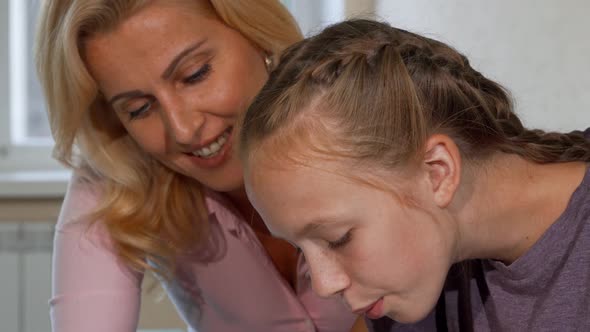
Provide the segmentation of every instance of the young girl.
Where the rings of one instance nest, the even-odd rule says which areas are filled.
[[[590,154],[589,131],[565,134],[526,129],[515,114],[505,89],[473,69],[465,57],[445,44],[377,22],[361,20],[337,24],[287,50],[278,67],[244,116],[240,140],[247,194],[273,234],[299,246],[308,261],[314,290],[323,297],[341,297],[354,313],[365,314],[373,331],[581,331],[590,329]]]
[[[145,271],[156,272],[190,331],[209,332],[276,331],[305,331],[334,332],[349,331],[355,318],[339,301],[321,299],[312,293],[305,262],[297,251],[286,242],[272,238],[247,199],[243,188],[242,167],[233,148],[234,123],[264,84],[277,54],[290,44],[300,39],[300,33],[293,19],[278,0],[52,0],[43,2],[38,35],[37,53],[38,69],[47,99],[57,158],[74,169],[74,173],[56,229],[53,271],[53,295],[50,302],[53,332],[133,332],[137,330],[142,277]]]

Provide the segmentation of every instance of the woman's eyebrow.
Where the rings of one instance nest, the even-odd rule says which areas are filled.
[[[190,45],[175,56],[170,63],[166,68],[160,77],[165,80],[169,78],[175,70],[178,65],[184,57],[201,47],[208,39],[204,39],[200,41],[191,45]],[[138,90],[133,90],[129,91],[123,92],[112,97],[107,103],[112,107],[116,101],[120,99],[127,98],[141,97],[145,95],[144,91]]]
[[[161,76],[161,78],[165,80],[169,78],[175,70],[178,65],[182,59],[190,53],[202,46],[207,40],[208,39],[204,39],[202,40],[189,46],[175,56],[167,67],[164,71]]]

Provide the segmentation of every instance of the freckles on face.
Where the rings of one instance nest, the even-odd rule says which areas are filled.
[[[249,198],[273,233],[290,241],[301,247],[306,255],[313,255],[309,260],[312,276],[321,284],[329,283],[324,278],[334,278],[332,284],[346,284],[341,282],[342,275],[334,272],[344,273],[350,282],[339,291],[353,309],[366,306],[380,299],[384,299],[384,313],[405,322],[415,321],[424,317],[433,307],[442,289],[447,271],[451,264],[453,240],[444,222],[431,212],[405,206],[389,192],[353,180],[342,175],[342,169],[328,163],[317,162],[314,167],[292,166],[279,168],[257,160],[248,165],[245,182]],[[317,224],[311,232],[300,234],[310,223]],[[349,231],[351,235],[342,243],[343,236]],[[325,251],[327,255],[318,255]],[[331,256],[332,260],[324,259]]]

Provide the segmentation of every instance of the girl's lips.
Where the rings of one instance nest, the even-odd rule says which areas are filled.
[[[367,316],[367,318],[372,319],[377,319],[383,316],[383,298],[380,298],[380,299],[376,301],[370,305],[364,308],[354,311],[354,313],[359,315],[363,314]]]
[[[383,298],[381,298],[373,304],[366,312],[365,315],[370,319],[377,319],[383,316]]]

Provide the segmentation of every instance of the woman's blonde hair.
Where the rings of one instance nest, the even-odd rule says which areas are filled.
[[[108,107],[83,61],[83,40],[89,36],[115,28],[119,23],[153,1],[147,0],[53,0],[43,1],[38,27],[35,51],[38,74],[44,90],[52,134],[55,140],[54,157],[71,168],[83,170],[94,183],[99,183],[103,200],[91,216],[92,220],[100,220],[111,237],[116,253],[129,266],[140,271],[151,270],[164,275],[172,271],[177,255],[199,243],[207,231],[207,213],[200,184],[195,180],[169,170],[145,154],[126,132],[114,113],[103,111]],[[289,45],[301,39],[301,34],[294,19],[278,0],[210,0],[210,4],[224,23],[242,33],[245,37],[270,54],[277,55]]]
[[[438,133],[449,135],[457,143],[464,159],[468,161],[481,161],[497,152],[516,154],[528,160],[539,163],[578,161],[590,161],[590,144],[580,131],[569,133],[549,133],[525,128],[515,113],[508,93],[500,86],[471,67],[467,58],[446,44],[378,22],[367,20],[352,20],[333,25],[317,35],[293,45],[283,53],[280,63],[244,116],[240,137],[240,154],[246,166],[259,150],[266,155],[267,149],[256,150],[261,146],[272,147],[272,158],[296,158],[296,162],[303,162],[310,155],[328,158],[340,158],[356,163],[378,165],[388,169],[398,166],[409,166],[421,160],[424,143],[430,135]],[[292,147],[306,149],[303,154]],[[412,170],[411,166],[399,170]],[[286,143],[291,149],[285,149]]]

